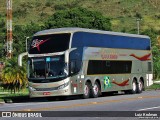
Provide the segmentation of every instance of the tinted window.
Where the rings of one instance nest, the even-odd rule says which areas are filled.
[[[131,68],[132,62],[130,61],[110,61],[94,60],[90,60],[88,64],[88,68],[87,73],[88,75],[99,74],[118,74],[131,73]]]
[[[91,33],[83,32],[77,32],[73,34],[72,47],[95,47],[112,48],[116,48],[131,49],[146,50],[150,50],[150,39],[148,38],[131,37],[127,36],[122,36],[106,34]]]
[[[70,34],[68,33],[64,34],[55,34],[49,35],[37,36],[33,37],[33,39],[31,43],[29,53],[32,54],[37,54],[48,53],[59,52],[67,50],[69,47]]]
[[[49,78],[56,79],[61,77],[65,77],[66,76],[68,71],[66,71],[66,65],[64,61],[64,55],[60,55],[62,56],[47,57],[41,58],[30,58],[28,62],[29,68],[29,76],[27,77],[32,78],[37,78],[35,79],[44,78]]]
[[[69,74],[72,75],[76,74],[80,71],[82,64],[81,66],[81,61],[77,60],[71,60],[69,63]]]

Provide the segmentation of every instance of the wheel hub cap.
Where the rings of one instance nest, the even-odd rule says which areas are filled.
[[[133,83],[133,90],[136,91],[136,83]]]
[[[88,91],[89,89],[87,85],[85,85],[84,92],[85,95],[88,95]]]
[[[96,85],[94,85],[93,90],[94,94],[97,95],[98,93],[98,86]]]

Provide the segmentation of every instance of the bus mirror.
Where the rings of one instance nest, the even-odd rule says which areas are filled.
[[[71,51],[78,49],[76,48],[72,48],[68,50],[65,52],[65,62],[68,62],[69,60],[68,56],[67,58],[68,54],[70,54],[70,52],[73,52]]]
[[[18,57],[18,65],[21,66],[22,66],[22,58],[27,55],[28,55],[28,52],[23,52],[25,53],[21,53]]]

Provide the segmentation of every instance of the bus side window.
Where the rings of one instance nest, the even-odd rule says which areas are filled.
[[[70,75],[72,75],[76,73],[77,72],[76,67],[77,69],[76,62],[74,59],[73,61],[71,61],[69,66],[70,70]]]
[[[75,61],[71,61],[70,66],[71,64],[70,68],[71,74],[73,74],[75,70]]]
[[[106,61],[106,67],[111,67],[111,65],[110,61]]]
[[[77,60],[71,60],[69,64],[69,71],[70,75],[77,74],[80,70],[82,65],[81,61]]]
[[[151,62],[148,62],[148,71],[152,71],[152,66]]]
[[[125,64],[124,69],[125,71],[123,72],[128,73],[129,69],[128,64]]]

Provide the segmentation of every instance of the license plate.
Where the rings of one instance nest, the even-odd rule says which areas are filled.
[[[52,93],[48,92],[43,92],[43,95],[50,95]]]

